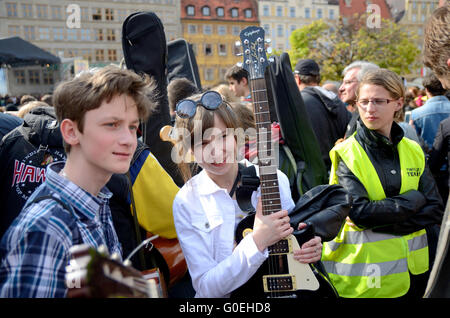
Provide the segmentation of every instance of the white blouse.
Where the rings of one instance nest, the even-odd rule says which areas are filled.
[[[220,188],[203,170],[187,182],[176,195],[173,206],[173,212],[177,236],[184,254],[196,293],[195,297],[229,297],[231,292],[245,283],[253,275],[268,256],[267,249],[262,253],[258,250],[251,234],[245,236],[239,244],[235,246],[234,236],[236,219],[235,208],[235,202],[229,195],[226,189]],[[290,211],[295,205],[292,199],[288,178],[282,172],[277,170],[280,192],[281,205],[283,209]],[[252,203],[255,207],[260,193],[260,189],[252,194]],[[258,167],[256,166],[257,175],[259,174]]]

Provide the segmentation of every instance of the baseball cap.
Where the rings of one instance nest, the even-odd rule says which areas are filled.
[[[319,66],[314,60],[310,59],[301,59],[296,64],[294,73],[302,75],[318,75],[320,74],[320,70]]]

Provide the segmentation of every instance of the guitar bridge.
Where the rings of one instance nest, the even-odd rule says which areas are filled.
[[[283,275],[267,275],[263,276],[263,280],[264,290],[266,292],[284,292],[293,291],[297,290],[296,285],[296,280],[294,276],[287,274]]]

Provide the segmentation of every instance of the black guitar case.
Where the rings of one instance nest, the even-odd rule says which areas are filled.
[[[139,74],[147,74],[156,81],[157,91],[148,97],[157,103],[156,109],[152,112],[147,121],[141,127],[144,143],[148,145],[155,156],[163,167],[173,178],[177,185],[181,185],[183,182],[175,163],[171,159],[172,144],[168,142],[162,141],[159,134],[162,127],[171,124],[168,102],[167,91],[167,71],[168,51],[163,24],[156,14],[152,12],[138,12],[132,14],[125,19],[122,28],[122,45],[124,57],[127,68],[134,71]]]
[[[186,40],[181,38],[168,42],[167,46],[168,48],[168,82],[170,83],[172,79],[179,78],[185,78],[189,80],[196,85],[196,86],[200,92],[202,90],[200,78],[198,70],[198,66],[196,60],[195,55],[192,49],[192,45],[187,42]]]
[[[295,202],[306,192],[315,186],[328,183],[328,174],[325,165],[323,161],[317,139],[311,126],[302,97],[294,79],[289,56],[287,53],[282,53],[280,57],[274,55],[274,60],[266,70],[265,77],[269,101],[269,105],[273,105],[274,109],[270,109],[270,114],[272,121],[279,121],[281,132],[285,145],[280,145],[279,168],[288,176],[291,186],[292,195]]]

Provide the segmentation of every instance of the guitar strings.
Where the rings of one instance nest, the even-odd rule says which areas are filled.
[[[270,125],[266,130],[266,135],[265,133],[266,140],[261,140],[260,132],[262,127],[260,126],[268,125],[267,123],[263,123],[262,112],[259,111],[258,107],[262,108],[261,103],[264,102],[264,106],[268,109],[267,90],[265,86],[264,72],[261,68],[262,79],[256,80],[256,76],[255,71],[250,62],[250,72],[251,78],[255,79],[252,83],[251,88],[252,98],[254,105],[255,120],[260,127],[257,126],[257,146],[259,160],[261,159],[260,152],[262,143],[266,144],[266,152],[267,150],[267,144],[271,144],[272,139]],[[268,261],[269,275],[275,274],[276,264],[275,257],[271,256],[271,250],[269,246],[269,257]],[[263,185],[266,176],[262,174],[260,168],[260,175],[262,183],[261,184],[261,200],[267,200],[266,190]],[[265,100],[260,99],[257,91],[264,91],[266,92]],[[274,213],[266,210],[267,203],[261,206],[263,207],[263,214]],[[258,62],[262,61],[261,58],[263,58],[261,52],[257,50]],[[271,280],[267,279],[267,287],[270,292],[271,289]],[[278,293],[275,288],[275,293],[268,293],[278,298]],[[271,155],[273,155],[272,151],[272,147],[270,147]],[[270,114],[269,117],[269,125],[270,123]],[[264,43],[264,40],[259,43]],[[260,166],[261,168],[261,162],[259,162]]]

